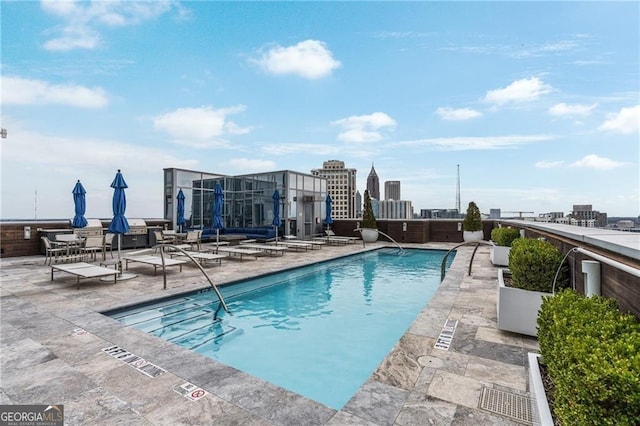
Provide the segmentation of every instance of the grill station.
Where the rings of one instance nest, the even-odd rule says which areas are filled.
[[[84,238],[97,236],[100,237],[103,235],[103,228],[102,223],[100,219],[87,219],[87,226],[83,228],[77,228],[73,231],[78,235]]]
[[[147,225],[144,219],[127,219],[129,226],[129,232],[121,236],[122,249],[141,248],[146,248],[148,245],[148,230]],[[113,240],[117,242],[117,239]]]

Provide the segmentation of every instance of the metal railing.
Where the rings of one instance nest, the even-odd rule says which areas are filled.
[[[494,244],[488,241],[482,240],[480,241],[476,241],[464,242],[455,246],[448,251],[443,258],[441,265],[441,282],[444,280],[446,263],[449,254],[453,251],[462,246],[475,244],[476,246],[473,252],[470,260],[468,270],[468,275],[471,275],[473,261],[475,256],[476,252],[480,245],[486,245],[490,246]]]
[[[387,234],[379,230],[377,230],[378,233],[383,235],[385,236],[399,248],[400,252],[400,253],[404,253],[404,250],[402,246],[390,236]],[[360,232],[362,238],[362,229],[364,228],[357,228],[353,230],[356,231]],[[365,247],[365,242],[363,237],[363,247]]]
[[[164,251],[165,248],[169,248],[176,251],[180,252],[186,256],[198,267],[205,277],[209,283],[216,294],[220,302],[220,306],[222,306],[227,313],[231,315],[231,313],[228,308],[224,299],[216,285],[212,281],[207,273],[202,266],[199,261],[192,257],[188,252],[177,246],[172,244],[163,243],[156,245],[160,248],[161,260],[162,258],[163,280],[163,289],[167,289],[167,281],[165,264]],[[217,317],[218,308],[215,317]]]

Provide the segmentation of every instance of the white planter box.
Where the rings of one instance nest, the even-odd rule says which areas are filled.
[[[508,266],[509,254],[511,247],[505,246],[492,245],[490,251],[490,259],[493,265],[498,266]]]
[[[498,329],[527,335],[537,337],[537,328],[536,330],[538,312],[542,303],[542,297],[552,295],[550,293],[526,290],[517,288],[507,287],[504,284],[504,272],[509,270],[501,267],[498,271],[498,285],[497,308]]]
[[[533,353],[528,353],[529,375],[529,386],[531,401],[531,408],[533,425],[549,426],[553,426],[553,421],[547,399],[538,362],[541,354]]]

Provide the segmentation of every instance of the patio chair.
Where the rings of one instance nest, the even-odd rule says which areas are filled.
[[[201,247],[201,237],[202,233],[201,229],[196,231],[188,231],[184,240],[183,243],[191,245],[192,249],[196,246],[198,251],[200,251]]]
[[[170,244],[175,242],[175,239],[172,237],[166,237],[162,231],[153,231],[155,237],[156,243],[156,245],[154,245],[154,252],[157,252],[158,249],[160,244]]]
[[[45,261],[44,263],[46,266],[47,262],[50,266],[53,258],[57,258],[59,254],[60,255],[66,253],[66,248],[58,247],[54,247],[53,244],[49,238],[45,236],[41,237],[45,247]]]
[[[108,248],[110,252],[112,258],[114,257],[113,254],[113,241],[115,234],[111,233],[108,233],[104,235],[103,243],[103,247],[102,251],[103,255],[103,262],[106,258],[106,249]]]
[[[96,252],[104,250],[104,242],[105,236],[88,236],[85,240],[83,245],[81,249],[82,252],[88,259],[89,255],[94,262],[96,259]],[[105,256],[103,252],[103,261]]]

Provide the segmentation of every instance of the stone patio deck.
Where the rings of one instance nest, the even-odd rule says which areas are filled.
[[[461,246],[442,285],[424,310],[370,378],[340,411],[335,410],[220,363],[124,325],[99,313],[107,310],[207,287],[208,283],[196,267],[186,265],[181,273],[173,267],[167,274],[168,290],[163,290],[162,274],[155,275],[143,266],[130,265],[130,271],[139,274],[136,278],[114,284],[94,279],[83,281],[76,290],[76,278],[63,276],[50,280],[50,268],[43,265],[44,256],[0,259],[0,404],[64,404],[65,424],[206,425],[506,425],[526,423],[479,408],[483,388],[527,396],[526,352],[538,350],[536,339],[496,330],[496,268],[489,263],[488,248],[482,246],[476,253],[471,277],[466,274],[473,248]],[[363,248],[361,244],[330,246],[307,252],[287,252],[284,256],[249,262],[224,260],[221,266],[207,267],[216,283],[220,284],[387,245],[380,242]],[[167,371],[152,379],[103,351],[108,346],[120,346]],[[457,327],[448,350],[433,348],[446,320],[458,320]],[[173,390],[187,381],[209,392],[203,398],[191,401]],[[452,244],[407,244],[406,247],[451,248]]]

